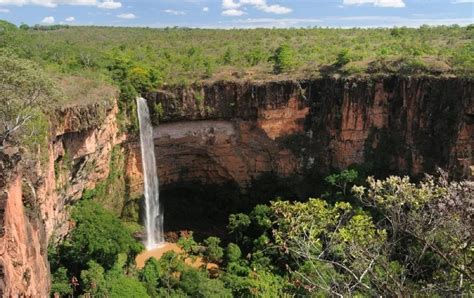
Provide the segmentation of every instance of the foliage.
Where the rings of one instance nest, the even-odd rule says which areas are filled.
[[[366,209],[355,207],[348,202],[338,201],[333,204],[320,199],[310,199],[304,202],[275,201],[268,205],[258,205],[248,214],[236,214],[229,217],[229,233],[236,239],[236,243],[228,243],[225,250],[221,246],[221,239],[209,236],[202,244],[195,241],[192,233],[182,235],[178,242],[183,253],[167,252],[158,260],[150,258],[141,270],[135,272],[129,256],[131,248],[119,249],[121,237],[114,228],[105,228],[90,217],[93,209],[106,224],[119,225],[105,216],[96,205],[85,206],[79,205],[80,216],[73,212],[77,225],[68,240],[81,241],[86,249],[91,242],[97,250],[91,250],[89,259],[78,253],[79,260],[87,260],[87,267],[80,270],[80,288],[77,293],[99,296],[127,295],[133,297],[231,297],[334,296],[445,296],[472,293],[472,201],[472,184],[465,182],[449,182],[442,172],[437,179],[428,175],[421,183],[413,183],[407,178],[392,176],[380,181],[369,177],[365,186],[352,186],[353,194]],[[63,294],[72,292],[68,277],[77,276],[77,271],[62,250],[58,256],[53,251],[50,255],[54,279],[53,290]],[[349,196],[348,190],[352,184],[358,183],[359,173],[354,170],[345,170],[326,179],[338,196]],[[205,262],[215,262],[219,267],[208,270],[205,265],[198,269],[187,265],[185,261],[201,252]],[[114,235],[114,241],[95,231],[89,237],[81,236],[86,222],[95,223],[95,228]],[[111,246],[97,243],[99,237],[110,243],[118,242]],[[114,258],[107,257],[104,251],[113,252]],[[101,251],[99,260],[96,251]]]
[[[93,260],[88,262],[88,270],[82,270],[80,275],[83,288],[84,286],[84,291],[92,296],[107,296],[108,291],[107,290],[106,282],[104,273],[105,273],[104,268]]]
[[[120,146],[114,146],[110,154],[109,171],[107,178],[97,184],[93,189],[89,189],[84,192],[83,197],[84,200],[93,200],[115,215],[120,216],[124,219],[132,221],[133,220],[138,221],[138,208],[133,209],[133,199],[127,196],[125,177],[125,156]]]
[[[161,276],[161,270],[160,263],[153,257],[148,259],[144,266],[139,275],[140,279],[144,284],[147,290],[147,293],[151,296],[157,296],[157,292],[158,282]]]
[[[231,291],[225,288],[223,282],[217,279],[209,279],[206,272],[201,271],[193,268],[188,267],[181,275],[179,286],[180,289],[190,297],[200,297],[205,298],[210,297],[214,297],[218,298],[223,297],[232,297]]]
[[[121,222],[120,220],[100,205],[92,201],[81,201],[75,207],[72,212],[72,217],[76,225],[68,238],[64,242],[60,248],[62,263],[66,263],[73,272],[80,272],[89,261],[95,261],[107,270],[111,268],[115,262],[119,253],[124,253],[128,256],[129,260],[133,260],[136,255],[143,249],[143,245],[135,241]]]
[[[472,184],[465,182],[449,182],[442,171],[438,179],[428,175],[419,185],[410,182],[409,178],[392,176],[383,181],[368,177],[368,188],[360,187],[354,187],[354,191],[361,201],[368,206],[376,209],[385,219],[381,222],[390,232],[392,245],[406,254],[404,265],[409,272],[411,278],[422,283],[421,288],[427,293],[437,293],[454,294],[472,290],[473,272],[471,265],[473,261],[472,247],[472,223],[470,219],[472,215],[472,195],[474,190]],[[397,244],[411,242],[417,243],[412,248],[398,247]],[[434,288],[424,282],[435,284]]]
[[[57,293],[62,296],[67,296],[72,294],[73,293],[73,289],[69,281],[67,273],[67,269],[63,267],[60,267],[54,272],[52,276],[52,280],[51,293]]]
[[[18,58],[12,55],[0,53],[0,87],[2,91],[0,95],[0,117],[1,121],[0,132],[0,148],[7,141],[14,137],[19,135],[32,137],[23,138],[23,141],[28,140],[30,147],[38,143],[41,144],[45,142],[48,124],[44,119],[44,113],[54,101],[57,97],[52,83],[36,65],[30,61]],[[36,125],[30,125],[33,120]]]
[[[199,251],[199,247],[198,243],[194,240],[193,233],[194,232],[190,232],[188,235],[184,235],[179,238],[177,244],[183,251],[184,253],[185,258],[189,257],[192,255],[196,255]]]
[[[206,262],[220,263],[222,259],[224,254],[224,250],[220,247],[220,244],[221,240],[217,237],[210,237],[204,240],[204,242],[205,247],[204,256]]]
[[[233,243],[229,243],[226,248],[225,253],[225,255],[227,263],[229,263],[238,262],[240,259],[242,255],[242,253],[238,245]]]
[[[289,283],[279,288],[281,292],[294,295],[337,296],[373,296],[448,295],[472,292],[472,245],[469,240],[472,236],[470,220],[473,208],[469,209],[473,184],[450,182],[442,175],[437,179],[430,177],[418,184],[411,183],[408,178],[390,177],[384,180],[367,179],[367,186],[353,186],[354,194],[368,210],[364,211],[346,202],[329,203],[319,199],[310,199],[306,202],[275,201],[269,206],[258,206],[248,215],[240,214],[229,217],[229,230],[242,247],[230,243],[226,252],[226,271],[222,279],[236,296],[251,296],[257,292],[247,291],[255,288],[252,272],[263,272],[273,279],[283,278],[279,284]],[[327,177],[327,181],[341,198],[343,190],[350,196],[348,189],[359,179],[356,170],[347,170]],[[245,252],[246,259],[239,259],[241,247]]]
[[[55,249],[51,248],[49,252],[49,258],[54,279],[52,293],[57,293],[61,295],[82,294],[95,297],[147,297],[145,286],[149,280],[142,277],[143,284],[139,281],[137,276],[130,270],[133,266],[135,257],[143,248],[142,244],[135,241],[131,236],[128,229],[124,226],[118,218],[95,202],[88,200],[83,200],[76,204],[72,212],[72,217],[75,222],[75,226],[62,244]]]
[[[285,43],[280,46],[276,49],[274,54],[271,58],[274,64],[273,67],[274,72],[278,74],[286,72],[288,72],[294,69],[296,63],[295,60],[295,54],[291,47],[287,44]]]
[[[344,66],[345,65],[352,61],[353,61],[354,58],[352,56],[349,50],[350,49],[344,49],[338,53],[336,61],[336,65],[340,66]]]
[[[347,188],[350,183],[352,183],[357,179],[358,175],[357,171],[353,169],[349,170],[345,170],[337,174],[333,174],[329,176],[325,179],[328,183],[340,189],[341,190],[343,195],[347,195]]]
[[[133,278],[128,277],[121,275],[117,277],[108,281],[109,287],[109,293],[110,297],[121,297],[140,298],[149,297],[145,288],[139,281]]]
[[[236,242],[237,241],[238,241],[242,242],[244,234],[244,233],[250,225],[251,221],[248,215],[241,213],[237,214],[231,214],[229,217],[229,222],[227,226],[229,233],[235,235]]]
[[[288,75],[304,73],[309,65],[315,65],[310,70],[317,72],[336,62],[342,66],[351,61],[373,61],[381,57],[388,60],[416,57],[430,57],[434,60],[447,61],[454,70],[461,74],[469,74],[472,70],[471,55],[467,54],[472,46],[472,27],[446,26],[415,28],[341,29],[325,28],[226,30],[175,28],[156,29],[142,28],[75,27],[60,26],[62,30],[50,30],[58,27],[46,26],[36,27],[37,30],[17,30],[11,29],[0,45],[9,48],[21,57],[31,59],[54,71],[69,74],[91,74],[101,78],[107,76],[113,79],[119,87],[128,86],[141,93],[144,89],[154,88],[162,83],[175,84],[182,82],[192,82],[206,78],[218,77],[230,68],[237,70],[252,68],[252,71],[264,76],[274,65],[277,72],[291,70]]]

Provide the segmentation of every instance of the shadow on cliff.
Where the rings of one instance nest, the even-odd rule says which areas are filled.
[[[200,182],[180,182],[161,187],[160,197],[164,207],[164,216],[165,232],[173,232],[185,230],[192,230],[195,234],[195,238],[199,240],[212,235],[217,235],[225,239],[229,214],[244,212],[249,212],[255,205],[268,203],[273,200],[279,199],[301,201],[322,192],[316,187],[323,178],[317,174],[304,176],[296,175],[287,178],[283,178],[273,173],[267,173],[252,181],[247,188],[241,189],[237,183],[231,182],[220,184],[204,184]]]

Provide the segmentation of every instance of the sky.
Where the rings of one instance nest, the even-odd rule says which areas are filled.
[[[424,24],[431,25],[449,25],[453,24],[466,25],[474,23],[474,0],[0,0],[0,18],[19,25],[23,23],[30,25],[38,24],[49,25],[54,24],[159,27],[170,27],[174,26],[187,27],[218,28],[296,27],[387,27],[400,26],[417,27]]]

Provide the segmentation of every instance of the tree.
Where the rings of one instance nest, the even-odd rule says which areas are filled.
[[[105,279],[107,284],[108,292],[110,297],[123,297],[142,298],[149,297],[146,290],[144,286],[135,276],[131,275],[125,275],[125,271],[127,260],[127,254],[121,253],[116,256],[116,261],[110,270],[107,271]]]
[[[355,215],[349,203],[339,202],[332,206],[326,202],[318,199],[311,199],[305,203],[291,203],[286,201],[274,202],[271,206],[276,215],[275,224],[277,228],[274,231],[275,243],[289,256],[294,260],[295,265],[288,267],[295,280],[303,285],[307,292],[317,295],[351,296],[356,293],[372,294],[368,274],[375,271],[375,263],[380,257],[385,241],[386,236],[384,231],[377,229],[369,216],[363,213]]]
[[[157,296],[157,292],[158,282],[161,275],[161,270],[159,262],[153,257],[148,259],[144,266],[139,275],[140,279],[145,285],[147,292],[150,296]]]
[[[109,289],[109,297],[120,297],[139,298],[143,298],[150,297],[147,292],[143,285],[137,280],[133,278],[128,277],[121,275],[117,277],[108,281]],[[103,297],[102,295],[98,297]]]
[[[221,262],[224,252],[222,248],[219,245],[221,241],[218,237],[210,237],[204,240],[204,244],[206,247],[204,254],[204,258],[207,263],[211,262],[216,263],[217,263]]]
[[[352,186],[352,182],[353,183],[357,180],[358,176],[358,172],[356,170],[352,169],[350,170],[345,170],[337,174],[333,174],[325,178],[325,181],[331,185],[339,189],[342,193],[342,195],[346,196],[349,186]]]
[[[194,254],[198,254],[199,247],[198,243],[194,240],[193,236],[193,232],[191,232],[187,235],[182,235],[178,240],[177,245],[183,250],[185,258],[187,258]]]
[[[367,178],[368,187],[354,187],[353,189],[358,198],[368,207],[374,208],[384,217],[381,223],[389,232],[390,237],[389,242],[393,250],[401,251],[405,255],[403,266],[409,270],[412,280],[422,280],[420,285],[427,294],[442,293],[446,295],[459,294],[472,290],[474,271],[472,265],[474,261],[473,248],[473,242],[474,238],[472,226],[474,185],[469,182],[449,182],[445,173],[441,171],[438,179],[428,175],[419,185],[412,183],[408,177],[400,177],[392,176],[384,180],[377,180],[372,177]]]
[[[159,284],[160,288],[164,288],[160,291],[170,294],[175,287],[176,287],[179,282],[179,276],[180,272],[183,272],[186,265],[182,259],[182,257],[175,252],[170,251],[163,254],[163,255],[158,262],[159,262],[161,273]]]
[[[230,234],[234,236],[237,242],[242,242],[243,240],[244,234],[246,230],[247,230],[251,223],[251,221],[248,215],[241,213],[237,214],[231,214],[229,217],[229,224],[227,225],[227,229],[228,229]]]
[[[89,294],[93,297],[105,297],[108,295],[105,277],[104,275],[105,271],[104,268],[94,261],[89,261],[87,265],[88,265],[88,269],[82,271],[80,275],[82,283],[82,287],[84,291]]]
[[[19,27],[20,29],[25,30],[25,31],[30,29],[29,25],[28,25],[24,23],[22,23]]]
[[[119,254],[124,253],[131,261],[143,249],[143,245],[134,239],[119,219],[100,205],[92,201],[81,201],[75,207],[72,212],[72,217],[76,224],[70,235],[62,245],[60,249],[60,255],[62,255],[62,264],[68,264],[75,272],[85,269],[85,265],[91,260],[95,261],[107,270],[111,268],[115,263]]]
[[[211,297],[219,298],[232,297],[231,291],[225,288],[223,282],[217,279],[210,279],[204,271],[200,271],[191,267],[187,267],[182,273],[178,287],[183,290],[189,297],[200,297],[204,298]]]
[[[9,22],[4,20],[0,20],[0,34],[9,31],[15,31],[17,29],[16,25],[13,24]]]
[[[52,279],[51,292],[53,294],[57,293],[62,296],[68,296],[72,294],[73,293],[73,289],[70,283],[68,278],[67,269],[63,267],[59,267],[52,275]]]
[[[233,243],[229,243],[227,246],[225,253],[227,263],[230,263],[237,262],[240,260],[242,253],[238,245]]]
[[[296,64],[295,58],[295,54],[291,47],[287,44],[285,43],[280,46],[276,49],[274,54],[270,59],[274,63],[273,67],[274,73],[278,74],[286,72],[293,70]]]
[[[344,49],[338,53],[336,61],[336,65],[340,67],[345,65],[354,60],[353,59],[353,58],[349,50],[350,49]]]
[[[34,126],[29,128],[29,130],[24,129],[27,123],[40,115],[43,111],[47,110],[57,97],[55,90],[51,81],[39,70],[38,66],[27,60],[17,58],[11,55],[0,54],[0,88],[3,92],[0,92],[0,149],[9,140],[19,133],[27,135],[33,133]]]

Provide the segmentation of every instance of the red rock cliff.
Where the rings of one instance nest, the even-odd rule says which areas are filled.
[[[107,102],[102,103],[69,107],[57,111],[57,116],[53,118],[54,130],[49,146],[49,150],[37,161],[21,160],[19,153],[0,152],[0,221],[1,225],[0,242],[0,296],[5,297],[27,296],[32,297],[49,297],[50,282],[49,267],[47,259],[47,249],[48,243],[57,241],[69,231],[69,205],[80,199],[85,189],[90,189],[108,176],[112,148],[123,140],[119,137],[116,116],[118,109],[115,103]]]
[[[297,174],[305,169],[314,168],[323,173],[333,169],[343,169],[352,164],[366,163],[378,172],[416,174],[433,171],[437,166],[447,169],[457,177],[469,177],[472,171],[474,138],[474,93],[472,79],[423,77],[419,78],[381,77],[380,78],[346,79],[328,78],[296,82],[292,81],[253,83],[220,82],[165,90],[148,95],[155,123],[161,122],[155,129],[157,161],[162,186],[173,182],[200,181],[206,183],[221,183],[225,181],[234,181],[244,187],[254,178],[265,172],[273,172],[281,176]],[[140,159],[139,148],[135,144],[129,159],[132,185],[140,186]]]

